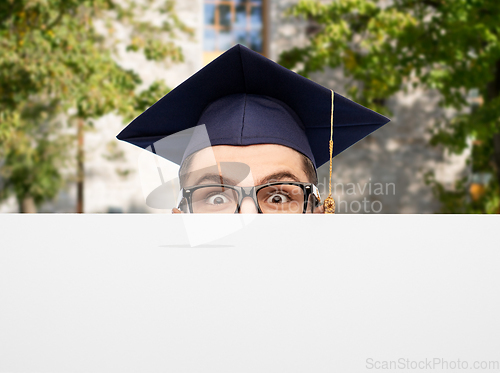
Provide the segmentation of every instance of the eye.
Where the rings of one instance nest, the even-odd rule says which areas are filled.
[[[290,201],[290,199],[287,195],[279,193],[273,193],[268,197],[266,201],[267,203],[276,204],[286,203]]]
[[[206,203],[212,205],[219,205],[230,202],[229,201],[229,198],[223,194],[214,194],[206,198]]]

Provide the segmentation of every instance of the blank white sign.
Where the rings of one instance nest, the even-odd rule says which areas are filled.
[[[445,371],[452,371],[451,362],[466,362],[471,373],[475,362],[500,361],[500,273],[499,216],[392,215],[272,216],[232,217],[163,215],[1,215],[0,220],[0,372],[18,372],[354,372],[381,370],[384,363],[403,362],[409,367],[384,371],[418,370],[424,370],[421,363],[436,359],[450,363]]]

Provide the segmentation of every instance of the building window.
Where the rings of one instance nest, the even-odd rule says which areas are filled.
[[[204,59],[206,64],[228,49],[238,43],[244,45],[253,50],[260,53],[264,53],[264,4],[265,0],[204,0],[204,35],[203,39]]]

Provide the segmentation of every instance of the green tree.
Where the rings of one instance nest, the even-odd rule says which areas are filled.
[[[295,48],[285,52],[280,57],[280,63],[289,68],[300,67],[300,73],[306,76],[313,72],[321,71],[326,67],[342,67],[344,74],[357,82],[348,87],[349,94],[356,100],[377,110],[388,113],[383,104],[385,99],[411,84],[415,87],[437,90],[441,95],[441,106],[456,109],[458,114],[451,119],[442,118],[434,129],[431,144],[436,145],[440,144],[452,153],[461,154],[473,140],[482,147],[480,161],[470,159],[473,168],[495,175],[486,187],[485,192],[473,201],[467,195],[467,181],[458,180],[454,189],[447,190],[430,173],[426,180],[443,203],[442,212],[499,212],[500,154],[500,39],[500,3],[496,0],[394,0],[390,1],[364,0],[339,0],[327,2],[323,1],[301,0],[291,8],[289,14],[309,20],[312,33],[308,44],[302,48]],[[472,91],[477,91],[483,103],[471,111],[467,96]]]
[[[83,180],[83,135],[85,130],[92,126],[93,120],[112,112],[117,113],[130,120],[169,90],[161,80],[140,91],[142,81],[137,73],[121,66],[118,61],[118,48],[123,45],[131,53],[142,53],[147,59],[167,63],[183,61],[183,55],[175,40],[181,35],[191,35],[192,31],[181,22],[174,11],[174,2],[170,0],[119,1],[115,0],[3,0],[0,5],[0,156],[4,185],[0,193],[0,198],[5,198],[10,192],[14,192],[20,204],[31,199],[36,205],[54,197],[64,181],[61,171],[73,149],[77,148],[77,179],[80,204],[78,210],[82,212]],[[163,18],[160,25],[149,21],[151,14]],[[77,129],[71,138],[68,128]],[[122,40],[118,34],[127,34]],[[67,125],[61,126],[61,117]],[[121,28],[126,33],[118,33]]]
[[[23,117],[30,117],[34,120],[26,120],[18,130],[12,131],[10,135],[2,144],[3,155],[0,177],[3,185],[0,185],[0,201],[12,193],[17,197],[20,212],[35,212],[38,204],[54,197],[64,184],[64,178],[60,170],[72,166],[61,154],[67,154],[70,150],[75,137],[70,134],[64,134],[64,128],[61,122],[52,119],[53,112],[50,106],[30,102],[23,106]]]

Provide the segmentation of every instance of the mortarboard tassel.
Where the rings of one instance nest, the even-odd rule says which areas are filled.
[[[329,168],[329,196],[325,199],[323,204],[324,208],[324,214],[335,214],[335,202],[332,196],[332,191],[331,187],[332,181],[332,166],[333,144],[333,122],[334,100],[334,93],[332,89],[331,92],[331,135],[329,143],[330,161]]]

